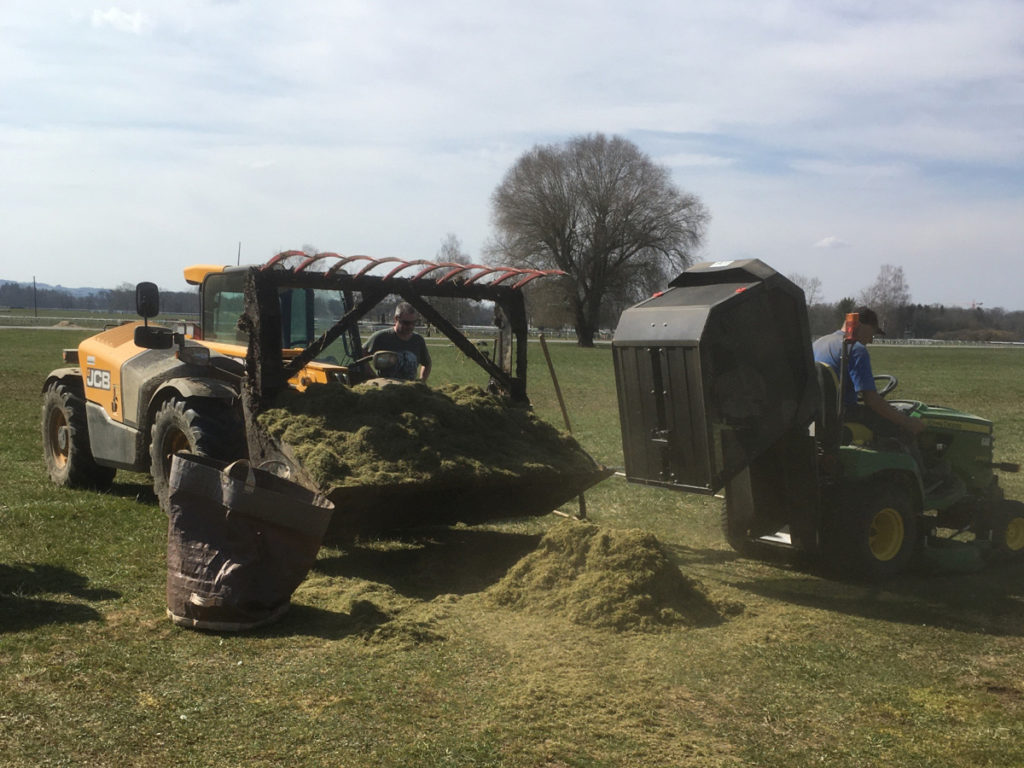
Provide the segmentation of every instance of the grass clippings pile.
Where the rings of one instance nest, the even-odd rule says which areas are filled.
[[[338,621],[343,635],[362,638],[368,645],[386,647],[392,650],[399,648],[411,648],[449,639],[445,626],[455,600],[453,595],[440,595],[428,601],[404,595],[389,585],[354,577],[338,579],[315,573],[302,585],[302,598],[336,615],[347,617]]]
[[[366,384],[350,388],[340,385],[317,385],[302,392],[284,391],[272,407],[258,417],[259,423],[271,436],[287,444],[320,488],[326,490],[348,486],[377,486],[475,480],[501,475],[528,477],[534,474],[588,472],[597,468],[593,460],[573,438],[535,416],[531,410],[472,385],[432,388],[420,383],[378,385]]]
[[[652,631],[676,625],[705,626],[721,623],[722,617],[699,585],[682,575],[655,536],[640,530],[607,530],[591,524],[566,521],[553,527],[541,540],[536,550],[519,561],[502,580],[487,591],[489,599],[496,604],[531,611],[558,613],[580,625],[618,630]]]

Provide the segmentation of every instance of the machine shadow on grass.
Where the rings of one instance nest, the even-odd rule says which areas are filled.
[[[755,560],[725,549],[695,549],[679,545],[669,545],[673,558],[686,571],[688,566],[711,567],[724,585],[768,599],[828,611],[904,624],[922,625],[965,632],[1009,637],[1024,636],[1024,559],[994,561],[971,572],[937,569],[921,561],[905,573],[886,579],[860,581],[841,578],[815,558],[789,550],[765,547]],[[757,576],[749,576],[748,570],[741,567],[745,562],[758,569]],[[780,575],[771,577],[772,570]]]
[[[246,632],[245,636],[256,637],[285,637],[304,636],[317,637],[325,640],[334,641],[356,636],[368,637],[379,627],[390,621],[392,617],[380,611],[363,610],[363,606],[358,606],[350,613],[337,612],[306,605],[292,604],[281,620],[271,625]],[[230,636],[236,633],[223,633]]]
[[[537,547],[541,535],[461,528],[424,528],[373,541],[346,545],[336,557],[320,557],[314,569],[324,575],[364,579],[388,585],[406,597],[428,600],[444,594],[465,595],[482,591],[500,580],[515,563]]]
[[[806,569],[794,570],[789,577],[772,578],[762,577],[749,580],[728,582],[730,586],[770,599],[822,610],[903,624],[921,625],[979,634],[1015,637],[1024,636],[1024,581],[1024,562],[993,564],[975,573],[931,573],[919,570],[881,581],[869,582],[841,581],[822,577]]]
[[[158,499],[151,483],[141,481],[137,482],[114,483],[108,492],[120,498],[133,499],[143,503],[147,503],[159,506]]]
[[[115,599],[121,595],[113,590],[90,588],[86,577],[62,567],[44,564],[22,564],[12,565],[0,564],[0,634],[30,629],[50,624],[71,624],[102,620],[102,616],[95,608],[83,603],[43,599],[35,596],[65,594],[71,597],[91,602]]]
[[[462,596],[481,592],[501,580],[512,566],[537,547],[542,534],[526,534],[475,529],[430,527],[360,542],[352,542],[339,548],[336,555],[322,552],[312,571],[327,576],[363,580],[387,586],[405,598],[427,603],[442,595]],[[347,613],[294,603],[281,621],[246,634],[269,637],[316,636],[330,641],[359,636],[365,639],[396,639],[417,644],[444,639],[432,618],[406,614],[409,606],[397,607],[376,603],[371,599],[357,599]]]

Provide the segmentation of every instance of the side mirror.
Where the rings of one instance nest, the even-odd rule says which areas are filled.
[[[135,327],[133,341],[136,346],[146,349],[168,349],[173,346],[175,333],[172,330],[164,327],[143,325]]]
[[[136,289],[136,308],[137,314],[147,320],[159,314],[159,290],[156,284],[151,282],[142,282],[137,284]]]

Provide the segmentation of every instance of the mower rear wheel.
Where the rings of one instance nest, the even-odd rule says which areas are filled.
[[[910,494],[901,486],[895,483],[882,483],[869,486],[851,495],[841,510],[837,528],[839,535],[836,540],[837,554],[849,575],[871,579],[889,577],[904,570],[913,556],[918,536],[916,516]]]
[[[992,523],[992,537],[993,545],[997,552],[1007,555],[1018,556],[1024,552],[1024,503],[1013,500],[1002,500],[997,506],[994,513]]]
[[[92,454],[89,440],[85,401],[83,397],[67,384],[55,382],[44,391],[41,423],[43,452],[49,478],[57,485],[63,487],[109,489],[117,469],[98,465]]]
[[[169,480],[173,456],[181,450],[224,461],[231,461],[245,455],[244,430],[237,412],[228,403],[210,399],[187,399],[171,398],[162,405],[154,417],[151,430],[150,456],[151,462],[150,471],[153,481],[153,487],[162,508],[166,508],[169,495]]]

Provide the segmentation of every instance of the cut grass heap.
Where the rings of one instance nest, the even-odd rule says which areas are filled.
[[[346,486],[381,486],[445,482],[468,483],[498,476],[528,477],[540,474],[594,471],[595,463],[573,438],[536,417],[528,407],[515,405],[474,385],[450,386],[434,389],[420,383],[377,385],[370,383],[350,388],[340,385],[316,385],[301,393],[290,390],[283,392],[271,408],[258,416],[259,423],[272,437],[286,444],[323,491]]]
[[[558,613],[581,625],[619,630],[653,631],[676,625],[705,626],[721,623],[722,617],[699,585],[683,576],[655,536],[638,529],[604,530],[595,525],[568,521],[553,527],[541,540],[536,550],[519,561],[501,581],[488,590],[488,596],[495,604],[536,612]]]

